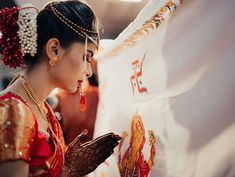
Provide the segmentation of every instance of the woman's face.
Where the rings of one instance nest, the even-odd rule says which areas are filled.
[[[91,76],[92,74],[91,65],[90,63],[93,58],[92,58],[96,49],[96,46],[92,43],[88,43],[87,49],[87,53],[85,53],[85,45],[81,43],[77,42],[75,42],[67,49],[60,48],[59,52],[58,53],[58,61],[56,65],[52,67],[51,66],[51,70],[52,82],[53,82],[55,86],[73,93],[77,91],[77,90],[80,86],[83,78],[84,66],[84,62],[85,54],[87,57],[87,64],[86,68],[87,78]]]

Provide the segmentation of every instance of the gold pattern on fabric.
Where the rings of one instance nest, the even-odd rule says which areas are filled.
[[[8,98],[10,99],[0,100],[0,156],[0,163],[2,163],[9,160],[13,160],[20,159],[28,161],[30,160],[30,152],[31,146],[34,140],[35,134],[35,120],[32,113],[25,104],[15,98]]]
[[[137,30],[131,35],[126,39],[119,45],[110,51],[107,57],[113,57],[117,55],[124,50],[135,45],[141,39],[152,31],[157,29],[163,22],[165,19],[169,18],[169,17],[178,6],[184,2],[181,0],[175,2],[179,2],[177,3],[176,3],[172,1],[168,1],[157,13],[152,16],[149,20],[145,21],[141,28]]]

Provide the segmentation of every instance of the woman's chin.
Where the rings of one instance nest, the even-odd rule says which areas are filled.
[[[72,87],[70,87],[66,88],[67,91],[71,93],[75,93],[80,89],[76,86]]]
[[[74,93],[78,92],[79,88],[77,87],[72,90],[70,91],[73,93]]]

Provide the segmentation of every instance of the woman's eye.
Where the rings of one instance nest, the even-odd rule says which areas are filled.
[[[84,54],[83,58],[83,62],[84,61],[86,57],[86,61],[89,63],[91,63],[91,59],[92,57],[88,54]]]
[[[91,63],[91,59],[88,59],[87,62],[90,63]]]
[[[87,62],[90,63],[91,63],[92,58],[89,54],[87,57]]]

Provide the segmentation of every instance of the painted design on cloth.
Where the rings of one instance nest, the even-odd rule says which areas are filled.
[[[131,84],[133,93],[134,96],[135,92],[136,88],[137,88],[138,93],[148,93],[148,91],[146,87],[142,86],[141,75],[142,77],[143,71],[142,73],[143,62],[145,59],[146,53],[143,57],[142,61],[136,60],[132,62],[133,70],[133,74],[130,79]]]
[[[155,149],[156,137],[154,134],[153,130],[149,130],[149,136],[150,156],[148,160],[145,160],[144,156],[142,151],[145,144],[145,131],[143,123],[141,117],[137,112],[133,117],[131,123],[131,135],[130,139],[129,146],[122,156],[122,150],[123,144],[126,139],[128,135],[126,131],[122,133],[123,138],[120,143],[119,145],[118,158],[118,167],[120,172],[120,176],[123,177],[147,177],[151,169],[154,164],[155,153],[156,151]]]
[[[145,21],[141,28],[135,31],[135,32],[122,42],[122,43],[112,50],[110,52],[107,57],[112,57],[116,55],[122,51],[130,47],[135,45],[141,38],[145,36],[152,31],[157,29],[162,23],[164,20],[168,18],[179,5],[183,3],[183,0],[176,0],[174,1],[168,1],[156,14],[152,16],[149,20]]]

